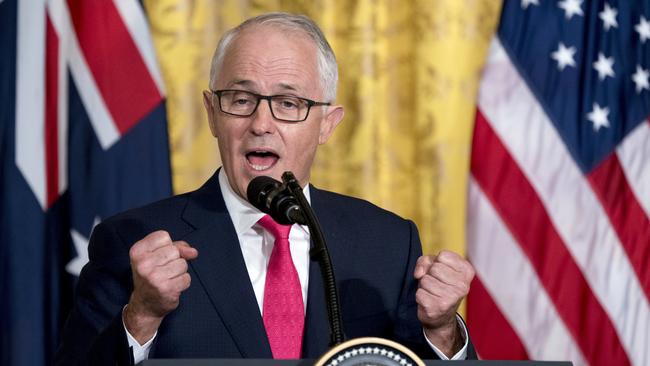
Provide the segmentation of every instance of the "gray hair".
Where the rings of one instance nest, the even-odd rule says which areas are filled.
[[[256,17],[248,19],[236,27],[226,32],[221,39],[216,49],[212,60],[210,74],[210,86],[215,85],[216,81],[227,51],[232,42],[240,32],[254,25],[267,25],[290,31],[299,31],[310,37],[314,42],[317,47],[317,59],[320,76],[321,87],[324,95],[325,101],[332,102],[336,99],[336,93],[338,77],[338,68],[336,58],[332,49],[321,30],[315,22],[306,16],[280,12],[273,12],[260,15]]]

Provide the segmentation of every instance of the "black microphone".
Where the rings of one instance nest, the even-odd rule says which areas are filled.
[[[267,213],[277,222],[281,224],[287,224],[297,223],[308,226],[313,245],[310,251],[310,258],[318,262],[321,272],[330,328],[331,346],[337,345],[345,341],[340,305],[333,267],[320,224],[308,201],[307,201],[299,184],[292,172],[288,171],[282,174],[282,183],[268,176],[260,176],[253,179],[247,187],[247,197],[250,203],[261,211]]]
[[[304,217],[296,199],[290,191],[280,182],[268,176],[258,176],[251,181],[247,188],[247,197],[250,203],[261,211],[270,215],[278,224],[289,225],[295,223],[306,225],[307,223]]]

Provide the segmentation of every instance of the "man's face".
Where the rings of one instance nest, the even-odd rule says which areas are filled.
[[[239,117],[226,114],[220,111],[218,98],[207,90],[204,94],[204,103],[207,110],[212,134],[217,138],[223,166],[231,186],[236,193],[246,200],[247,185],[255,176],[266,175],[280,180],[283,172],[292,171],[303,187],[309,180],[310,170],[318,145],[326,142],[343,116],[343,108],[339,106],[312,107],[306,121],[291,123],[273,119],[267,100],[261,100],[256,112],[251,117]],[[316,46],[306,35],[289,33],[267,26],[254,26],[241,32],[228,49],[215,85],[211,85],[215,90],[232,89],[243,90],[264,95],[290,95],[322,102],[323,95],[317,63]]]

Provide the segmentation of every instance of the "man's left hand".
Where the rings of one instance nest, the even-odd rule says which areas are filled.
[[[463,347],[464,342],[456,318],[456,313],[461,301],[468,293],[470,285],[475,273],[472,265],[458,254],[448,251],[442,251],[436,256],[423,256],[418,259],[414,272],[414,276],[419,282],[419,287],[416,293],[416,299],[418,306],[418,317],[423,326],[426,335],[430,342],[450,358]]]

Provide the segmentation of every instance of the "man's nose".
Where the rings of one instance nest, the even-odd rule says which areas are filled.
[[[275,128],[275,120],[272,114],[270,104],[268,100],[261,100],[255,113],[253,114],[251,123],[250,128],[253,133],[257,135],[261,135],[274,132]]]

